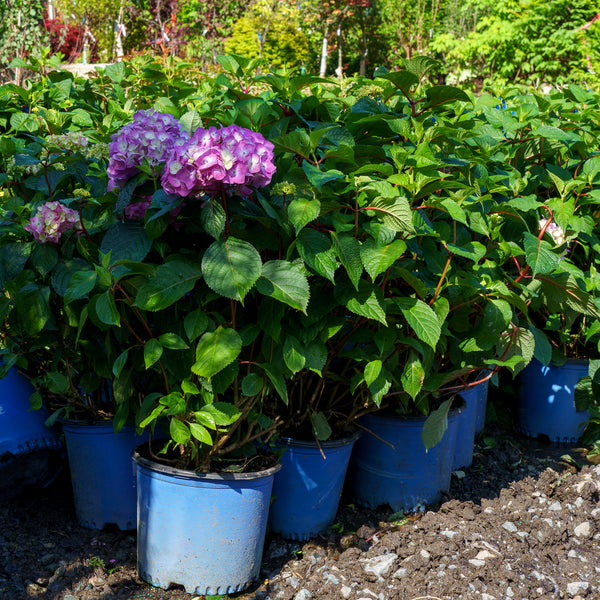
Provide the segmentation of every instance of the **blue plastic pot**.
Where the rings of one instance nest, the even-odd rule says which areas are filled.
[[[69,461],[76,514],[79,524],[90,529],[101,529],[108,524],[116,524],[120,530],[136,529],[136,483],[134,466],[131,460],[132,451],[142,440],[141,436],[136,436],[134,427],[125,427],[118,433],[114,433],[112,421],[101,422],[64,420],[63,426]]]
[[[375,413],[364,417],[359,421],[366,431],[355,445],[348,472],[350,494],[358,504],[371,508],[388,505],[395,511],[415,512],[440,499],[442,491],[448,491],[450,483],[459,415],[463,408],[451,409],[448,418],[448,427],[440,443],[426,452],[421,437],[425,417],[400,417],[393,415]]]
[[[34,390],[28,379],[13,368],[8,373],[6,377],[0,380],[0,498],[6,499],[16,496],[28,487],[48,485],[55,477],[62,467],[62,447],[54,430],[46,428],[44,423],[49,414],[45,409],[31,410],[29,399]]]
[[[307,540],[332,524],[336,515],[347,469],[354,443],[360,437],[361,431],[352,436],[339,440],[318,443],[284,438],[279,442],[285,450],[280,459],[283,468],[275,475],[273,490],[274,499],[270,511],[270,525],[272,531],[290,539]]]
[[[135,451],[133,457],[137,467],[138,511],[138,572],[141,578],[154,586],[166,589],[173,584],[182,585],[189,594],[206,595],[234,594],[247,588],[259,575],[274,475],[282,466],[278,464],[267,470],[254,473],[235,474],[197,473],[161,465],[145,457],[146,444]]]
[[[579,439],[583,431],[583,423],[589,419],[588,411],[577,411],[574,396],[575,387],[580,378],[588,375],[589,361],[570,358],[564,365],[558,366],[552,365],[546,366],[534,359],[520,374],[521,383],[518,394],[517,417],[517,429],[530,437],[545,435],[552,441],[557,442],[574,443]]]
[[[477,422],[480,415],[483,414],[483,425],[485,422],[485,415],[487,402],[488,384],[488,379],[474,386],[461,391],[459,395],[466,403],[464,410],[458,415],[457,435],[452,470],[471,466],[473,459],[474,442],[475,436],[481,430],[477,430]]]

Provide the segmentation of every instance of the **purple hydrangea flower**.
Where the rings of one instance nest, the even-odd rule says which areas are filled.
[[[269,184],[276,168],[273,162],[273,145],[260,134],[236,125],[221,128],[197,129],[187,144],[175,148],[166,163],[161,179],[163,189],[168,193],[177,194],[184,197],[197,192],[214,192],[227,185],[235,187],[238,194],[249,195],[253,188],[262,187]]]
[[[25,230],[33,234],[35,240],[42,243],[51,242],[57,243],[64,232],[71,229],[79,227],[80,221],[78,212],[66,207],[58,201],[49,201],[39,207],[35,215],[31,217],[30,222],[24,226]]]
[[[125,217],[129,219],[144,219],[146,211],[151,204],[151,199],[146,199],[136,202],[132,202],[125,208],[124,213]]]
[[[184,144],[189,140],[189,136],[174,117],[168,114],[158,113],[150,109],[138,111],[133,117],[133,121],[120,129],[117,133],[112,136],[112,141],[109,146],[109,163],[107,171],[109,176],[109,191],[115,187],[122,188],[128,180],[139,172],[139,167],[145,158],[152,167],[163,164],[174,149]]]

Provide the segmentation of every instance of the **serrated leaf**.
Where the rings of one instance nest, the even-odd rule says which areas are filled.
[[[262,271],[262,263],[258,251],[249,242],[230,237],[225,240],[217,240],[208,248],[202,259],[202,269],[206,283],[214,291],[223,296],[235,300],[239,300],[243,305],[243,299],[259,278]]]
[[[211,198],[201,207],[200,216],[201,223],[205,231],[214,238],[218,239],[224,231],[226,220],[226,215],[224,210],[220,203],[215,198]]]
[[[194,133],[196,129],[201,128],[203,125],[202,117],[200,115],[195,109],[186,112],[180,117],[179,122],[181,125],[190,135]]]
[[[534,351],[534,357],[545,366],[550,364],[552,356],[552,346],[545,333],[532,325],[529,325],[529,329],[534,337],[535,348]]]
[[[115,377],[119,377],[126,363],[128,356],[128,350],[124,350],[117,358],[114,362],[112,368],[112,372]]]
[[[201,271],[193,265],[179,261],[172,261],[158,266],[154,275],[147,280],[139,289],[135,301],[135,305],[145,310],[160,311],[172,305],[193,289],[196,282],[202,275]]]
[[[396,301],[409,325],[413,330],[419,339],[427,344],[434,350],[441,334],[441,325],[437,315],[431,307],[422,301],[414,298],[397,298]]]
[[[311,412],[310,415],[313,433],[318,441],[325,441],[329,439],[332,434],[332,430],[330,426],[324,413],[319,411],[320,412]]]
[[[144,358],[145,368],[147,369],[157,362],[161,357],[163,352],[163,348],[159,341],[154,338],[152,338],[146,342],[144,346]]]
[[[264,378],[255,373],[250,373],[244,377],[241,382],[242,392],[245,396],[252,397],[260,393],[264,386]]]
[[[367,240],[361,245],[360,250],[361,259],[365,269],[372,280],[392,266],[406,251],[406,243],[401,240],[396,240],[389,244],[385,245],[376,244],[374,240]]]
[[[128,260],[138,262],[142,262],[147,255],[151,247],[152,243],[141,225],[130,221],[115,223],[106,233],[101,243],[100,250],[104,255],[110,253],[112,264],[120,260]]]
[[[371,385],[377,378],[381,372],[382,368],[382,361],[378,359],[369,362],[365,367],[364,372],[364,379],[367,386],[371,386]]]
[[[425,372],[422,363],[414,350],[411,350],[402,373],[401,376],[401,381],[404,391],[406,391],[413,400],[417,397],[422,388],[425,377]]]
[[[359,281],[359,289],[357,292],[355,289],[343,284],[336,285],[334,293],[341,303],[345,305],[347,309],[356,314],[367,318],[375,320],[387,326],[386,315],[384,308],[384,299],[381,289],[365,280]]]
[[[427,88],[425,93],[428,100],[427,104],[423,110],[427,109],[433,106],[437,106],[443,104],[456,101],[467,102],[472,102],[468,94],[459,88],[447,85],[436,85]]]
[[[314,220],[319,216],[321,208],[321,204],[319,200],[310,200],[302,198],[298,199],[292,200],[287,207],[288,218],[294,227],[296,234],[306,225]]]
[[[308,281],[301,269],[299,265],[283,260],[273,260],[263,264],[261,276],[256,283],[257,290],[262,294],[273,298],[305,313],[309,299],[309,286]]]
[[[242,340],[238,333],[233,329],[220,326],[214,331],[203,334],[199,340],[196,350],[196,361],[192,367],[192,371],[196,374],[203,377],[209,378],[218,373],[235,360],[239,354],[242,348]]]
[[[120,327],[121,323],[120,316],[113,297],[109,289],[107,291],[97,296],[96,295],[97,300],[95,306],[97,316],[100,321],[108,325],[115,325]]]
[[[186,349],[189,347],[181,337],[174,333],[164,333],[159,336],[158,340],[163,348],[174,350],[181,350]]]
[[[189,427],[191,435],[200,442],[210,446],[214,443],[209,432],[206,427],[201,424],[197,423],[189,423]]]
[[[348,276],[354,287],[358,290],[359,281],[363,271],[363,267],[360,255],[360,245],[357,239],[353,236],[345,234],[337,234],[333,231],[331,235],[333,242],[333,247],[340,261],[346,270]]]
[[[526,255],[527,264],[531,267],[534,276],[539,273],[548,273],[556,269],[559,263],[560,258],[558,254],[553,251],[552,247],[547,241],[539,239],[528,232],[524,233],[524,247]]]
[[[384,225],[393,231],[399,232],[412,233],[414,230],[410,205],[406,198],[399,196],[395,198],[389,198],[379,197],[371,201],[363,210],[374,210],[377,218],[381,220]]]
[[[448,427],[448,415],[452,401],[451,399],[445,401],[427,417],[423,427],[421,437],[426,450],[427,451],[438,444],[442,439]]]
[[[326,171],[322,171],[317,167],[313,165],[306,160],[303,160],[302,167],[310,183],[320,192],[322,191],[322,187],[328,183],[345,177],[344,173],[335,169],[331,169]]]
[[[225,402],[216,402],[212,404],[208,404],[202,407],[202,411],[211,415],[216,425],[220,427],[226,427],[233,424],[242,414],[235,405]]]
[[[66,304],[83,297],[89,293],[94,287],[97,279],[97,275],[95,271],[78,271],[72,275],[66,290],[64,297],[65,304]]]
[[[297,246],[299,254],[307,266],[318,274],[334,282],[334,275],[338,265],[334,251],[329,236],[322,232],[307,228],[303,228],[299,233],[297,237]]]
[[[186,315],[184,319],[184,329],[190,342],[194,340],[205,331],[208,325],[208,317],[201,309],[197,309]]]
[[[323,342],[319,340],[313,340],[307,345],[305,353],[306,361],[305,368],[310,370],[320,375],[322,370],[326,363],[327,359],[327,348]]]
[[[292,335],[287,335],[283,347],[283,357],[286,365],[294,374],[304,368],[306,361],[304,349],[301,343]]]
[[[215,430],[217,429],[217,425],[214,418],[213,414],[204,410],[200,410],[193,413],[198,423],[209,429]]]
[[[282,373],[278,370],[272,365],[268,363],[265,363],[260,365],[264,370],[273,386],[286,405],[288,405],[289,399],[285,380]]]
[[[171,419],[170,424],[170,434],[172,439],[178,444],[187,445],[190,440],[191,436],[190,430],[188,426],[184,423],[177,419]]]

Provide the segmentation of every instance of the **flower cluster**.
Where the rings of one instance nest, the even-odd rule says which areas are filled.
[[[88,138],[80,132],[73,131],[65,134],[55,135],[49,135],[46,139],[47,143],[67,151],[78,151],[82,148],[88,146]]]
[[[542,218],[539,222],[540,230],[545,230],[552,238],[557,245],[564,243],[566,238],[565,234],[562,228],[553,222],[547,222],[550,220]]]
[[[112,141],[109,146],[109,163],[107,171],[109,176],[109,190],[115,187],[120,188],[133,176],[139,172],[138,168],[145,160],[153,167],[164,163],[169,155],[180,146],[186,143],[189,137],[175,118],[168,114],[158,113],[150,109],[138,111],[134,116],[133,122],[126,125],[116,134],[111,137]]]
[[[64,232],[71,229],[78,227],[80,222],[78,212],[66,207],[58,201],[49,201],[39,207],[35,215],[31,217],[30,222],[24,226],[25,230],[33,234],[34,238],[41,243],[52,242],[57,243]]]
[[[240,195],[249,195],[253,188],[262,187],[269,184],[276,168],[273,162],[273,145],[260,134],[236,125],[218,128],[197,129],[187,144],[183,146],[175,147],[167,161],[162,174],[161,183],[165,191],[185,197],[192,193],[217,191],[226,185],[234,187]]]

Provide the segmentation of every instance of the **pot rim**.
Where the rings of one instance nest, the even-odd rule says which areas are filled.
[[[362,418],[374,417],[382,419],[389,419],[402,422],[424,422],[429,417],[431,413],[427,415],[403,415],[394,413],[387,409],[374,411],[363,416]],[[460,398],[462,402],[457,406],[452,406],[448,412],[448,418],[456,416],[461,413],[466,409],[466,402],[458,392],[455,396]]]
[[[274,443],[287,446],[293,446],[303,448],[311,448],[315,449],[320,447],[326,449],[330,449],[348,445],[357,441],[363,432],[359,429],[352,434],[343,438],[332,440],[321,441],[319,442],[312,440],[300,440],[292,437],[282,436]]]
[[[179,478],[190,480],[234,481],[259,479],[272,476],[282,468],[281,462],[277,462],[274,466],[264,470],[245,473],[200,473],[193,471],[181,469],[158,463],[150,459],[143,457],[140,453],[141,448],[147,446],[147,442],[135,447],[132,453],[132,458],[138,467],[142,467],[151,471]]]

